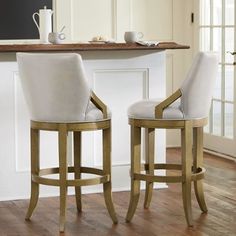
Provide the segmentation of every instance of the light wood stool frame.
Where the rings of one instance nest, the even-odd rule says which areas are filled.
[[[66,209],[67,189],[70,185],[75,187],[75,195],[78,212],[82,210],[81,195],[81,186],[103,184],[105,203],[113,223],[117,223],[117,220],[112,199],[111,172],[111,122],[110,118],[107,118],[107,108],[93,92],[90,99],[103,113],[103,120],[91,122],[65,123],[59,123],[31,121],[31,195],[29,207],[26,216],[26,220],[29,220],[37,204],[39,196],[39,184],[54,186],[58,186],[60,189],[60,232],[64,232],[66,216]],[[86,131],[94,131],[97,130],[102,130],[103,148],[103,168],[101,169],[81,166],[81,132]],[[58,131],[59,162],[59,167],[52,168],[40,169],[40,130],[53,131]],[[67,160],[67,136],[68,132],[73,132],[74,144],[74,167],[68,167]],[[81,173],[85,173],[98,175],[99,177],[90,178],[88,179],[81,179]],[[46,178],[45,175],[50,175],[52,174],[59,174],[59,179]],[[74,179],[72,180],[67,179],[68,173],[74,173]]]
[[[153,182],[176,183],[182,183],[182,191],[183,205],[186,219],[188,226],[193,226],[191,202],[191,182],[194,181],[194,188],[196,197],[201,210],[207,213],[207,208],[204,197],[202,178],[204,178],[205,169],[203,167],[203,128],[207,123],[207,118],[184,120],[172,120],[162,119],[163,110],[182,95],[180,90],[177,90],[176,92],[161,103],[155,107],[156,119],[141,119],[129,118],[129,122],[131,129],[131,193],[129,206],[126,218],[127,223],[131,221],[136,210],[140,194],[140,181],[146,181],[146,188],[144,206],[147,209],[150,205],[153,188]],[[154,161],[155,128],[162,129],[181,129],[182,164],[155,164]],[[181,175],[169,176],[161,176],[153,174],[155,169],[177,170],[181,171]],[[146,157],[145,164],[141,166],[141,128],[145,128],[145,141]],[[146,171],[145,175],[142,171]]]

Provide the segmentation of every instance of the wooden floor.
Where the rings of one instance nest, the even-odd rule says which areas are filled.
[[[207,168],[205,187],[206,198],[209,210],[208,214],[201,214],[193,194],[193,215],[195,226],[192,228],[187,228],[182,207],[181,189],[179,184],[171,184],[168,189],[160,190],[155,190],[150,210],[143,209],[143,202],[144,194],[142,191],[137,211],[133,219],[132,223],[125,223],[125,219],[129,198],[129,192],[118,192],[113,194],[114,201],[119,221],[119,225],[113,225],[104,206],[103,194],[95,194],[83,195],[83,213],[77,214],[74,197],[70,196],[68,202],[66,233],[60,235],[99,236],[113,235],[118,236],[169,236],[183,235],[236,236],[236,163],[205,154],[205,165]],[[0,202],[0,236],[28,236],[52,236],[59,235],[58,230],[59,203],[57,198],[41,198],[30,222],[24,221],[24,217],[28,204],[28,200],[20,200],[16,201]],[[177,149],[170,149],[167,153],[169,163],[171,159],[178,163],[180,154]]]

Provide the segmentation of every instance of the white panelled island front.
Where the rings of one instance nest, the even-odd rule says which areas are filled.
[[[112,113],[112,178],[114,191],[129,190],[130,186],[129,168],[130,158],[130,141],[128,121],[126,112],[129,105],[138,100],[145,98],[165,98],[166,86],[166,62],[165,49],[185,49],[189,47],[171,43],[162,43],[157,46],[153,47],[140,46],[136,44],[72,44],[50,45],[29,44],[15,45],[0,45],[0,107],[1,111],[0,122],[0,138],[1,142],[0,155],[1,168],[0,169],[0,200],[29,198],[30,188],[30,153],[29,130],[30,119],[25,102],[19,81],[18,72],[15,53],[19,51],[30,52],[48,52],[52,53],[69,52],[73,51],[80,53],[83,59],[88,79],[91,87],[96,93],[109,107]],[[101,139],[97,137],[101,135],[99,131],[95,133],[89,132],[83,133],[85,140],[83,144],[82,157],[83,163],[88,166],[97,167],[101,166]],[[41,146],[41,167],[51,167],[56,166],[58,162],[57,139],[57,134],[52,132],[48,133],[45,131],[40,134],[43,135]],[[156,136],[156,157],[161,162],[165,162],[165,131],[158,129]],[[41,196],[50,196],[58,194],[58,188],[43,186],[41,190]],[[83,187],[83,193],[94,192],[100,191],[100,186]],[[72,148],[68,149],[71,150],[68,156],[70,166],[72,163]],[[73,141],[69,133],[70,146]],[[73,193],[74,189],[70,188],[70,193]],[[163,184],[156,187],[166,187]]]

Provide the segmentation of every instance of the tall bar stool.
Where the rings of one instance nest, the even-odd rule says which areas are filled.
[[[60,232],[64,232],[66,216],[66,207],[67,189],[70,185],[75,187],[76,202],[78,211],[82,210],[81,197],[81,186],[103,184],[104,196],[107,209],[113,222],[117,224],[117,220],[112,200],[111,183],[111,119],[106,106],[90,89],[87,82],[81,57],[80,55],[73,53],[59,53],[55,54],[39,53],[17,53],[17,58],[22,86],[25,97],[31,116],[31,197],[26,219],[30,218],[37,204],[39,196],[39,184],[54,186],[60,187]],[[102,130],[103,147],[103,168],[101,169],[81,166],[81,133],[84,131],[94,131],[97,130]],[[40,169],[40,130],[53,131],[58,131],[59,163],[59,167],[53,168]],[[67,136],[68,132],[73,132],[74,146],[74,167],[68,167],[67,160]],[[97,177],[85,179],[81,178],[81,173],[95,174]],[[51,179],[44,175],[59,174],[59,179]],[[68,173],[74,173],[74,180],[68,179]]]
[[[148,208],[151,202],[153,187],[153,182],[182,183],[182,191],[183,205],[186,219],[188,226],[193,226],[191,203],[191,183],[193,180],[195,193],[200,208],[203,212],[207,212],[207,208],[204,197],[202,181],[205,170],[202,166],[203,164],[203,126],[207,124],[207,118],[211,102],[214,84],[217,74],[217,57],[212,53],[204,53],[200,52],[195,58],[191,68],[187,76],[180,89],[160,103],[156,100],[146,100],[140,101],[130,106],[128,113],[131,130],[131,193],[129,206],[126,218],[126,222],[130,222],[136,210],[140,193],[140,181],[146,181],[146,187],[144,207]],[[154,133],[156,128],[175,129],[181,129],[182,164],[160,164],[154,163]],[[142,167],[141,162],[141,128],[144,128],[146,132],[146,162]],[[173,176],[165,176],[155,175],[154,169],[180,170],[181,174]]]

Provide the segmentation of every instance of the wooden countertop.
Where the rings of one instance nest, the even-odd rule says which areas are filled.
[[[73,43],[67,44],[59,44],[55,45],[51,44],[6,44],[0,45],[0,52],[39,52],[60,51],[97,51],[128,50],[156,50],[177,49],[189,49],[190,47],[185,45],[181,45],[174,42],[162,42],[155,46],[142,46],[138,44],[134,43],[129,44],[125,43],[117,43],[95,44],[85,44],[87,43],[81,44],[77,44]]]

